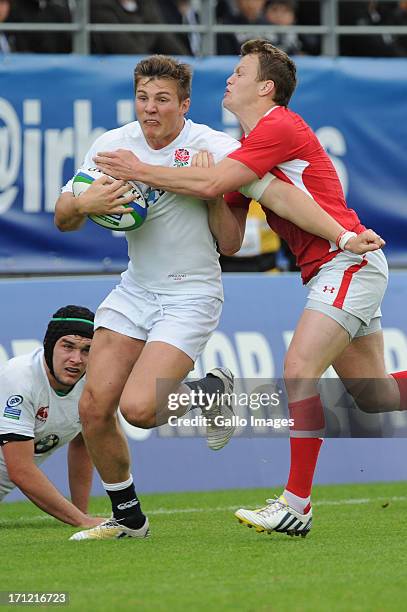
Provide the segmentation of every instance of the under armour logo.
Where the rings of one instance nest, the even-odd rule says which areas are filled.
[[[123,510],[128,509],[138,504],[139,502],[139,500],[138,499],[134,499],[127,502],[120,504],[119,503],[117,507],[119,510]]]
[[[335,289],[335,287],[331,286],[329,286],[325,285],[323,289],[323,292],[330,292],[331,294],[334,293]]]

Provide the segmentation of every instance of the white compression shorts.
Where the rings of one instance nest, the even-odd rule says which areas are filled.
[[[305,308],[319,311],[331,317],[347,330],[351,338],[373,333],[381,329],[380,321],[381,315],[381,304],[388,282],[388,268],[386,259],[382,250],[370,252],[363,256],[356,255],[345,251],[339,254],[333,259],[322,266],[318,273],[306,286],[309,290],[307,302]]]
[[[118,285],[106,298],[98,308],[95,317],[95,328],[104,327],[130,337],[142,340],[146,342],[157,341],[165,342],[178,348],[188,355],[194,362],[205,347],[211,335],[218,325],[222,308],[222,301],[214,297],[191,295],[173,295],[152,293],[136,285],[129,286]]]

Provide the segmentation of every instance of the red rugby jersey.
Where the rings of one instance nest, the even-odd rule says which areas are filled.
[[[312,197],[317,203],[346,229],[360,234],[365,229],[354,210],[347,207],[342,188],[333,164],[312,130],[299,115],[284,107],[275,106],[261,119],[247,137],[241,137],[242,146],[227,156],[244,164],[256,173],[260,179],[269,171],[280,179],[296,186]],[[334,243],[311,234],[263,207],[269,226],[285,240],[296,257],[298,265],[301,269],[304,284],[314,276],[322,264],[332,259],[339,251]],[[236,192],[224,195],[230,206],[248,207],[250,200]]]

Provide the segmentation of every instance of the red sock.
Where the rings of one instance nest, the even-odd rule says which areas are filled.
[[[290,402],[288,406],[290,419],[292,419],[294,424],[290,425],[290,431],[310,432],[310,436],[312,436],[311,432],[320,433],[325,427],[325,422],[323,406],[319,394],[296,402]]]
[[[311,493],[313,478],[318,458],[319,450],[322,443],[322,438],[290,438],[291,460],[289,478],[285,489],[296,495],[303,498],[309,497]]]
[[[400,371],[402,372],[392,373],[391,376],[395,379],[399,389],[400,395],[400,410],[407,410],[407,371]]]
[[[290,417],[294,422],[290,428],[291,432],[299,434],[306,435],[306,437],[290,437],[291,459],[290,472],[286,489],[293,494],[303,498],[309,497],[311,492],[313,477],[317,462],[320,447],[322,443],[322,439],[316,436],[324,429],[325,425],[324,413],[322,404],[319,394],[296,402],[290,402],[288,407]],[[314,437],[308,437],[312,435],[314,431]]]

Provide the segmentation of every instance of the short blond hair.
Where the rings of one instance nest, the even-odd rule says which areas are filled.
[[[140,61],[137,65],[134,72],[135,91],[136,93],[138,84],[141,79],[168,79],[176,82],[179,100],[183,101],[191,96],[192,69],[188,64],[180,62],[172,57],[156,54]]]

